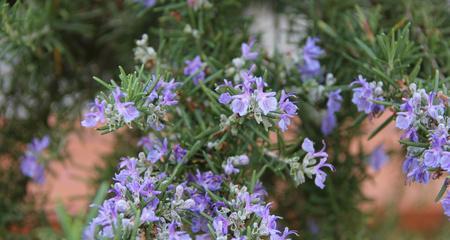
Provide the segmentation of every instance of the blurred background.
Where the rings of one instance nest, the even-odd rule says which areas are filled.
[[[136,136],[126,131],[101,136],[94,130],[80,128],[79,123],[84,108],[100,87],[91,76],[109,79],[117,73],[117,66],[128,68],[133,65],[132,51],[135,41],[144,33],[149,33],[151,45],[157,45],[157,36],[164,14],[176,17],[176,11],[157,11],[146,7],[144,1],[60,0],[22,1],[19,5],[16,1],[1,0],[0,58],[0,239],[24,239],[26,234],[39,230],[38,235],[44,240],[50,230],[61,231],[54,208],[61,202],[71,215],[84,215],[99,183],[112,177],[119,156],[133,155],[136,149],[123,143],[136,142]],[[302,46],[302,40],[308,35],[319,35],[328,45],[325,66],[334,59],[333,47],[339,48],[341,43],[325,36],[326,28],[317,23],[325,23],[342,33],[347,26],[333,27],[345,21],[338,16],[350,16],[357,21],[379,26],[380,31],[393,26],[400,21],[410,21],[424,27],[430,50],[439,58],[450,59],[450,54],[441,52],[442,46],[437,46],[440,40],[448,45],[448,25],[450,17],[448,3],[444,1],[433,1],[407,0],[396,3],[389,1],[328,0],[320,1],[256,1],[243,1],[236,5],[242,15],[255,18],[249,28],[252,35],[257,35],[268,56],[279,54],[295,55]],[[364,164],[367,176],[361,177],[361,183],[348,193],[339,193],[350,199],[360,199],[354,212],[338,222],[350,229],[353,221],[361,221],[364,230],[354,232],[365,232],[369,239],[450,239],[450,224],[442,212],[441,206],[434,199],[444,179],[439,179],[428,185],[408,184],[401,169],[404,154],[398,142],[400,133],[392,123],[380,134],[368,141],[368,134],[388,117],[387,113],[379,118],[365,121],[361,135],[351,140],[348,148],[358,156],[359,146],[363,145],[365,153],[369,154],[381,143],[389,154],[389,160],[378,172]],[[45,185],[33,184],[21,174],[17,163],[23,153],[25,146],[33,137],[49,134],[52,140]],[[315,239],[313,232],[320,231],[313,221],[293,216],[294,222],[299,221],[300,237],[304,232],[308,239]],[[283,193],[273,199],[275,208],[282,212],[287,210],[281,204],[290,193],[281,181],[277,186]],[[348,235],[336,236],[330,233],[328,239],[348,239]],[[448,62],[443,60],[442,68],[444,73],[450,69]],[[366,155],[351,161],[367,162]],[[342,67],[330,63],[329,71]],[[349,69],[342,69],[340,76],[353,69],[348,64]],[[368,239],[354,234],[355,239]],[[162,1],[168,4],[176,1]],[[292,205],[297,201],[290,199]]]

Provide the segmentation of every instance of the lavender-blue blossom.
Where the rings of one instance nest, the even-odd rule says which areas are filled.
[[[27,148],[24,154],[21,158],[21,163],[20,168],[23,174],[33,179],[34,182],[41,184],[45,183],[45,170],[44,166],[40,161],[41,156],[43,151],[49,146],[50,140],[49,136],[45,136],[41,139],[35,138],[27,145]]]
[[[282,90],[279,102],[279,106],[280,110],[282,113],[280,116],[280,121],[279,119],[278,125],[282,131],[286,131],[291,122],[290,118],[293,118],[296,114],[298,108],[295,104],[291,102],[289,98],[295,95],[287,93],[283,90]]]
[[[237,91],[232,92],[228,91],[220,94],[218,101],[222,104],[229,105],[233,113],[234,113],[241,117],[249,114],[253,114],[258,122],[264,122],[263,118],[267,118],[271,114],[280,116],[279,117],[278,125],[282,131],[285,131],[291,122],[291,118],[295,116],[297,110],[297,106],[291,102],[289,98],[293,96],[293,94],[287,94],[283,89],[280,98],[277,102],[276,94],[275,92],[267,91],[264,89],[267,85],[265,81],[260,77],[254,76],[251,72],[254,67],[247,71],[242,71],[240,75],[243,83],[234,86],[228,81],[225,80],[224,84],[218,86],[215,90],[219,90],[223,88],[233,88]]]
[[[116,87],[114,91],[113,90],[113,95],[115,102],[115,106],[118,112],[123,118],[124,122],[128,124],[129,123],[138,117],[139,117],[140,113],[139,112],[136,108],[133,102],[122,102],[120,98],[125,97],[125,94],[121,91],[119,87]]]
[[[341,95],[340,94],[341,91],[339,89],[329,93],[327,103],[327,111],[325,117],[323,117],[321,126],[321,130],[324,135],[329,135],[334,129],[337,125],[337,122],[335,114],[337,112],[341,109],[342,103],[343,100]]]
[[[106,105],[106,101],[96,98],[94,103],[91,105],[90,110],[89,112],[85,114],[85,117],[81,124],[83,127],[90,128],[95,127],[96,125],[100,123],[104,123],[106,121],[104,113]]]
[[[308,37],[305,45],[303,48],[303,54],[302,59],[303,61],[299,68],[300,73],[302,74],[302,79],[306,80],[312,78],[316,77],[321,74],[321,66],[319,61],[318,58],[324,54],[324,50],[315,44],[319,41],[319,38],[316,38]]]
[[[369,157],[369,161],[370,165],[375,171],[379,171],[384,164],[389,160],[389,156],[386,153],[382,144],[380,144],[375,148]]]
[[[352,101],[357,107],[358,111],[363,112],[370,115],[370,116],[374,116],[384,111],[384,106],[373,102],[374,101],[384,101],[382,86],[382,82],[375,83],[373,82],[367,82],[367,80],[360,75],[359,75],[357,79],[351,83],[352,86],[357,85],[359,86],[353,89],[353,94]]]
[[[248,60],[255,60],[258,56],[258,52],[252,52],[251,49],[253,48],[255,41],[254,39],[251,39],[248,44],[246,43],[242,43],[241,47],[242,57],[243,59]]]
[[[168,153],[168,143],[167,139],[165,139],[161,140],[152,135],[150,135],[140,139],[139,143],[138,141],[138,146],[142,146],[148,153],[147,156],[147,160],[151,162],[152,163],[159,161],[162,157]]]
[[[143,4],[145,7],[149,8],[154,6],[157,2],[157,0],[134,0],[135,2]]]
[[[444,210],[444,214],[450,219],[450,190],[446,195],[441,201],[442,206]]]
[[[200,56],[196,56],[195,58],[191,60],[188,60],[184,63],[186,63],[186,67],[184,68],[184,72],[185,76],[192,77],[193,80],[196,85],[200,82],[198,81],[203,81],[205,77],[205,73],[203,69],[204,65],[205,64],[201,61]]]
[[[334,166],[326,162],[328,158],[328,154],[324,151],[326,146],[325,147],[325,142],[323,148],[319,151],[317,153],[314,147],[314,143],[309,139],[305,138],[302,144],[302,149],[307,153],[303,160],[304,169],[300,171],[306,172],[303,174],[311,175],[315,175],[315,185],[322,189],[325,187],[324,183],[326,179],[327,175],[321,168],[326,167],[333,171],[335,170]],[[319,160],[319,164],[314,165],[317,157]],[[313,167],[307,167],[313,164]]]
[[[182,162],[184,158],[187,153],[187,150],[181,147],[180,144],[176,144],[173,148],[173,154],[177,163],[178,163]]]

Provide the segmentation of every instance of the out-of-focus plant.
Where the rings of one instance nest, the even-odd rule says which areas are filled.
[[[52,1],[1,1],[0,3],[0,80],[0,158],[2,162],[0,169],[0,212],[0,235],[6,236],[8,228],[15,227],[30,215],[36,215],[28,212],[33,203],[24,204],[28,179],[20,173],[21,157],[25,151],[25,147],[34,137],[40,138],[47,134],[50,139],[49,156],[38,161],[43,166],[48,166],[51,159],[62,159],[68,155],[64,150],[66,136],[74,127],[74,120],[80,118],[80,111],[86,101],[92,97],[98,86],[91,81],[91,75],[107,77],[112,75],[111,68],[120,64],[127,66],[128,54],[134,43],[133,39],[155,20],[151,17],[141,18],[143,8],[133,3],[122,1]],[[38,199],[28,198],[30,202]]]

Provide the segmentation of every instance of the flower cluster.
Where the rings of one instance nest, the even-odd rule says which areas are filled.
[[[202,172],[198,170],[194,172],[172,178],[165,172],[157,171],[157,167],[151,162],[153,152],[149,152],[146,157],[144,153],[139,154],[139,158],[123,158],[120,164],[120,171],[114,178],[114,183],[111,189],[112,197],[106,200],[99,208],[99,212],[84,232],[84,239],[111,239],[120,235],[121,238],[129,238],[133,235],[137,237],[146,235],[156,239],[231,239],[258,239],[266,237],[273,239],[287,239],[293,232],[286,228],[281,232],[278,228],[277,221],[280,217],[270,214],[270,204],[265,204],[264,199],[266,192],[258,181],[251,194],[246,187],[233,184],[225,185],[226,176],[208,171]],[[234,164],[246,164],[248,160],[245,155],[230,158]],[[169,154],[163,154],[160,158],[165,158]],[[133,229],[138,231],[133,233]]]
[[[223,89],[228,90],[220,95],[218,101],[222,104],[229,105],[233,113],[240,117],[247,116],[253,116],[258,123],[263,123],[266,129],[272,125],[267,117],[278,118],[278,125],[282,131],[285,131],[290,123],[290,119],[295,116],[298,107],[288,99],[293,95],[287,93],[283,90],[278,101],[275,92],[265,92],[264,87],[268,86],[263,79],[252,75],[252,69],[246,71],[242,71],[240,75],[242,79],[242,84],[238,84],[234,86],[231,82],[224,80],[224,84],[217,87],[216,90]]]
[[[298,159],[300,158],[296,157],[283,160],[288,164],[290,169],[290,173],[293,178],[294,182],[298,185],[305,182],[305,174],[308,178],[312,178],[315,174],[315,185],[322,189],[325,187],[324,183],[326,179],[327,175],[321,168],[326,167],[333,171],[335,170],[334,166],[326,162],[328,158],[328,154],[324,151],[325,149],[325,142],[323,149],[317,152],[315,150],[313,142],[309,139],[305,138],[301,146],[302,150],[306,152],[306,153],[301,164]],[[319,162],[316,161],[319,160]]]
[[[42,139],[34,138],[31,143],[27,144],[27,149],[21,159],[21,170],[24,175],[29,177],[33,179],[36,183],[43,184],[45,180],[45,169],[43,164],[39,160],[41,156],[43,151],[48,147],[50,143],[50,139],[48,136],[44,136]]]
[[[407,151],[406,158],[403,164],[403,170],[410,182],[428,183],[431,177],[437,177],[444,173],[450,174],[450,151],[449,132],[450,124],[448,116],[446,114],[446,108],[448,104],[448,98],[434,92],[428,92],[424,89],[418,89],[414,83],[409,86],[409,96],[404,98],[399,110],[396,114],[396,127],[404,131],[402,138],[407,147]],[[448,199],[443,199],[442,204],[446,215],[450,216],[448,208]]]
[[[319,76],[321,73],[321,66],[319,61],[318,58],[324,54],[324,51],[318,46],[315,44],[320,40],[317,38],[308,37],[305,45],[303,48],[302,55],[302,62],[299,68],[299,70],[302,75],[302,79],[305,80],[313,78]]]
[[[104,202],[99,208],[99,213],[85,230],[84,235],[84,239],[96,239],[100,238],[113,239],[118,228],[122,228],[122,237],[130,235],[134,224],[144,224],[160,220],[155,214],[156,209],[160,205],[158,195],[162,193],[156,189],[156,185],[162,182],[167,176],[163,173],[158,174],[154,172],[152,168],[146,168],[144,167],[147,160],[143,158],[145,154],[140,154],[139,160],[135,158],[123,158],[120,164],[120,171],[114,178],[114,184],[110,191],[113,195],[113,197],[104,201]],[[139,217],[136,216],[138,206],[141,211]],[[139,173],[144,170],[144,179]]]
[[[419,131],[425,131],[429,138],[425,140],[429,147],[424,148],[410,145],[407,149],[407,158],[404,163],[403,169],[407,175],[409,180],[420,182],[427,183],[429,178],[429,169],[437,172],[443,170],[450,173],[450,143],[448,142],[449,120],[445,113],[445,106],[447,100],[438,98],[436,93],[432,92],[428,93],[423,89],[417,89],[416,84],[410,85],[411,96],[404,99],[404,103],[400,106],[400,110],[397,114],[396,123],[396,127],[404,131],[402,138],[414,142],[424,141],[420,137]]]
[[[164,128],[162,121],[165,115],[167,107],[178,103],[175,90],[180,84],[173,79],[167,83],[162,78],[158,79],[153,74],[152,80],[143,87],[142,92],[138,95],[144,96],[136,100],[132,101],[127,93],[123,92],[120,87],[116,86],[109,96],[105,97],[98,96],[90,107],[89,112],[85,114],[84,120],[82,120],[81,125],[88,128],[95,127],[99,124],[106,124],[110,129],[114,129],[123,125],[123,123],[130,125],[134,120],[143,119],[147,126],[160,130]],[[142,112],[138,109],[146,109]]]
[[[383,93],[382,86],[383,86],[382,82],[369,82],[363,77],[360,74],[357,79],[350,84],[353,85],[360,85],[353,89],[353,93],[352,102],[356,105],[359,112],[364,112],[370,116],[374,116],[384,111],[384,106],[376,103],[373,101],[383,101],[384,99],[382,95]]]
[[[322,119],[321,130],[324,135],[329,135],[337,125],[337,122],[335,114],[337,112],[341,109],[343,99],[339,92],[341,92],[338,88],[338,90],[333,91],[328,94],[327,109],[325,117]]]
[[[205,78],[205,74],[204,69],[203,69],[205,65],[201,60],[200,56],[196,56],[195,58],[191,60],[188,60],[184,63],[186,63],[186,67],[184,68],[184,72],[185,76],[190,77],[191,77],[194,82],[195,86],[196,85],[200,82],[198,81],[203,81]]]

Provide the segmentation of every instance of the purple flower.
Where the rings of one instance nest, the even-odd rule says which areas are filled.
[[[247,113],[249,105],[251,100],[251,95],[247,92],[245,92],[242,94],[232,96],[233,100],[231,103],[231,108],[233,112],[238,114],[241,116],[245,116]]]
[[[233,161],[229,158],[228,160],[227,158],[226,164],[225,162],[222,166],[226,175],[231,175],[237,173],[239,173],[239,169],[235,168],[233,164]]]
[[[322,118],[321,129],[321,130],[324,135],[328,135],[334,130],[337,125],[337,122],[335,114],[327,111],[327,112],[324,118]]]
[[[427,100],[428,106],[426,107],[428,116],[438,121],[442,118],[445,111],[445,107],[440,100],[437,105],[433,104],[436,102],[434,101],[436,94],[437,93],[431,92],[428,96]]]
[[[407,177],[409,181],[414,181],[416,182],[425,184],[429,182],[430,175],[427,169],[424,165],[424,164],[418,162],[417,159],[414,159],[410,164],[408,171]]]
[[[261,221],[261,225],[264,229],[264,233],[265,232],[269,233],[272,239],[273,236],[278,236],[279,230],[277,230],[277,221],[280,217],[273,215],[270,214],[270,204],[269,204],[264,207],[264,208],[260,213],[256,213],[262,218]]]
[[[38,161],[42,153],[50,144],[50,140],[49,136],[44,136],[42,139],[34,138],[27,146],[25,153],[21,159],[21,170],[24,175],[29,177],[33,179],[37,183],[42,185],[45,181],[45,169],[43,165]]]
[[[340,96],[341,90],[339,89],[329,93],[328,97],[327,106],[328,111],[331,112],[335,113],[339,111],[341,109],[342,103],[343,100],[341,94]]]
[[[260,124],[262,115],[267,115],[272,112],[276,115],[280,115],[278,125],[282,131],[285,131],[291,122],[291,118],[296,114],[297,106],[290,101],[289,97],[293,96],[292,94],[288,94],[283,90],[279,101],[277,103],[276,92],[265,92],[263,88],[267,85],[261,77],[256,77],[251,74],[254,69],[254,65],[247,71],[241,71],[240,76],[243,80],[242,84],[235,85],[235,87],[229,82],[225,80],[225,83],[216,87],[216,91],[222,87],[233,88],[241,93],[233,95],[228,92],[222,93],[219,98],[219,102],[223,104],[228,104],[231,102],[230,107],[232,112],[240,116],[246,116],[249,110],[257,114],[256,119]],[[277,113],[278,109],[282,114]]]
[[[325,163],[327,159],[326,158],[322,158],[319,163],[314,168],[315,176],[316,174],[315,181],[315,185],[322,189],[325,187],[324,183],[326,179],[327,174],[319,168],[324,167],[328,167],[330,170],[335,171],[335,167],[328,163]]]
[[[166,82],[162,81],[161,84],[163,89],[160,103],[161,105],[170,106],[174,105],[178,103],[178,100],[176,99],[177,95],[175,92],[175,89],[179,87],[182,84],[178,82],[176,82],[173,78],[170,82]]]
[[[45,175],[44,177],[45,170],[42,164],[39,163],[37,158],[35,156],[26,154],[25,155],[22,159],[21,164],[21,170],[24,175],[29,177],[33,179],[33,181],[39,184],[43,184],[45,181]]]
[[[203,81],[205,77],[205,74],[203,70],[203,64],[205,64],[201,61],[200,56],[196,56],[193,60],[188,60],[184,63],[186,63],[186,67],[184,69],[184,74],[189,77],[192,77],[193,80],[196,85],[200,82],[198,81]]]
[[[279,106],[280,110],[282,113],[280,116],[280,121],[279,119],[278,125],[283,132],[286,131],[291,122],[290,118],[294,117],[298,109],[296,105],[290,101],[289,97],[293,96],[293,94],[286,93],[284,90],[282,90],[279,102]]]
[[[416,112],[419,111],[421,99],[421,94],[417,92],[415,92],[411,98],[403,100],[405,101],[400,107],[400,112],[397,113],[396,123],[396,127],[403,130],[407,130],[411,128],[416,118]]]
[[[229,81],[225,79],[224,78],[224,83],[217,86],[216,87],[215,89],[216,91],[221,88],[224,87],[234,88],[234,87],[231,81]]]
[[[178,225],[179,224],[175,222],[171,222],[173,223],[169,224],[169,236],[168,240],[191,240],[190,236],[185,232],[183,231],[177,231]]]
[[[450,219],[450,192],[447,192],[446,197],[441,200],[441,203],[444,210],[444,214],[448,217],[449,217],[449,221]]]
[[[258,199],[263,200],[265,196],[269,195],[268,194],[266,190],[260,181],[259,181],[257,182],[256,183],[253,192],[253,196]]]
[[[264,85],[264,83],[263,79],[259,77],[256,80],[257,85],[257,89],[255,90],[256,98],[259,107],[262,111],[264,115],[267,115],[269,112],[274,111],[277,109],[277,100],[275,97],[275,92],[269,92],[265,93],[263,89]]]
[[[280,128],[283,132],[287,130],[289,125],[290,125],[291,121],[291,116],[287,114],[281,114],[280,117],[280,119],[278,123],[279,128]]]
[[[158,139],[151,135],[147,136],[149,137],[142,137],[138,143],[138,146],[141,146],[148,151],[147,158],[151,163],[155,163],[161,159],[162,157],[168,153],[168,143],[166,138],[165,137],[162,141]]]
[[[146,207],[146,208],[143,209],[142,212],[140,221],[143,223],[154,222],[159,221],[159,219],[155,214],[155,213],[154,209],[150,209]]]
[[[201,232],[208,232],[208,220],[205,218],[201,216],[194,216],[192,219],[192,224],[191,228],[192,232],[196,233]]]
[[[195,208],[191,210],[194,211],[202,212],[209,208],[212,203],[210,198],[206,193],[204,194],[196,193],[191,195],[192,198],[195,202]]]
[[[242,57],[246,60],[255,60],[258,56],[258,52],[251,52],[251,48],[252,49],[255,42],[255,40],[253,39],[251,40],[250,40],[249,44],[245,43],[242,43],[241,49],[242,53]]]
[[[221,215],[220,214],[214,218],[213,223],[213,227],[215,231],[218,236],[226,236],[228,233],[228,226],[229,224],[227,219]]]
[[[123,118],[125,122],[127,124],[139,117],[140,113],[139,112],[135,107],[133,102],[126,102],[122,103],[120,99],[121,97],[125,96],[123,92],[121,91],[119,87],[116,87],[116,88],[113,93],[113,94],[115,101],[115,105],[118,112]]]
[[[159,97],[158,92],[163,86],[164,84],[164,79],[161,77],[158,79],[156,75],[152,75],[152,80],[148,83],[144,89],[144,93],[148,93],[151,86],[154,85],[154,87],[147,97],[146,102],[146,103],[150,103],[152,102]],[[156,84],[155,82],[156,80]]]
[[[352,101],[357,107],[358,111],[363,112],[372,116],[384,111],[384,106],[377,104],[372,101],[376,100],[378,101],[382,101],[385,99],[381,96],[382,92],[381,86],[378,86],[373,83],[368,83],[366,79],[359,75],[357,79],[350,84],[353,85],[358,85],[360,86],[353,89],[353,96]]]
[[[403,130],[406,130],[411,127],[415,117],[415,114],[411,112],[398,112],[397,114],[396,123],[396,127]]]
[[[222,94],[219,97],[219,102],[222,104],[229,104],[232,99],[231,95],[227,92]]]
[[[288,93],[287,93],[283,90],[282,90],[279,102],[279,107],[281,111],[289,115],[295,115],[297,111],[298,107],[293,103],[291,102],[289,98],[295,95]]]
[[[173,148],[173,153],[175,157],[175,159],[177,162],[178,163],[182,162],[184,157],[187,153],[187,150],[183,148],[178,144],[176,144]]]
[[[324,153],[325,148],[325,144],[324,142],[324,146],[319,152],[315,152],[314,144],[309,138],[305,138],[301,146],[304,151],[307,152],[307,157],[312,158],[328,158],[328,155],[325,151]]]
[[[38,154],[40,153],[49,146],[50,143],[50,139],[48,135],[47,135],[42,138],[43,139],[33,138],[31,143],[29,144],[28,145],[27,151],[30,152]]]
[[[403,173],[408,174],[412,169],[414,165],[415,167],[417,160],[417,159],[413,157],[407,155],[406,159],[405,160],[402,165],[402,169]]]
[[[270,239],[273,240],[287,240],[291,238],[287,238],[290,236],[288,235],[293,235],[293,234],[297,235],[296,231],[292,230],[289,230],[289,228],[285,227],[284,231],[282,231],[284,232],[280,234],[282,235],[274,234],[273,236],[272,234]]]
[[[405,138],[409,139],[414,142],[418,142],[419,140],[419,136],[416,128],[412,127],[408,129],[401,137],[401,139],[405,139]]]
[[[216,191],[220,189],[223,179],[222,181],[222,176],[218,175],[216,175],[212,172],[211,171],[203,172],[203,173],[198,170],[195,176],[194,177],[194,181],[201,186],[211,191]]]
[[[340,94],[340,89],[339,89],[329,93],[329,95],[327,103],[327,112],[324,118],[322,119],[321,130],[324,135],[329,135],[337,125],[337,122],[335,114],[337,112],[341,109],[342,101],[342,97]]]
[[[308,37],[305,45],[303,49],[303,63],[300,67],[299,69],[301,73],[304,80],[306,79],[313,78],[321,74],[321,68],[320,63],[318,60],[319,57],[324,54],[324,51],[318,46],[316,44],[319,40],[318,38],[314,38]]]
[[[443,124],[439,124],[433,131],[432,129],[431,138],[431,148],[426,150],[425,151],[423,157],[424,161],[423,162],[426,167],[431,168],[437,168],[448,164],[448,160],[450,157],[450,152],[444,150],[444,146],[447,145],[447,140],[449,136],[449,130],[447,126]]]
[[[326,179],[327,174],[322,170],[320,169],[323,167],[327,167],[334,171],[334,167],[330,164],[326,162],[328,157],[328,153],[324,152],[325,148],[325,144],[324,142],[324,147],[318,152],[316,152],[314,146],[313,142],[309,139],[305,138],[303,143],[302,144],[302,149],[307,153],[305,157],[304,161],[307,161],[309,159],[320,158],[320,162],[313,168],[313,172],[315,175],[315,185],[322,189],[325,187],[324,182]]]
[[[158,218],[155,214],[156,209],[158,205],[159,201],[156,197],[154,201],[153,201],[145,207],[143,208],[140,219],[142,223],[155,222],[159,221],[159,216]]]
[[[449,173],[450,173],[450,153],[448,152],[444,152],[442,156],[441,155],[440,163],[440,167]]]
[[[249,159],[247,155],[238,155],[240,156],[236,156],[231,158],[234,165],[247,165],[249,163]]]
[[[156,4],[157,0],[134,0],[134,1],[142,4],[146,7],[148,8],[152,7]]]
[[[429,149],[424,152],[423,159],[424,160],[423,162],[426,167],[431,168],[435,168],[439,167],[439,164],[442,153],[442,150],[434,148],[433,149]]]
[[[448,143],[449,131],[449,127],[443,124],[439,124],[432,132],[431,137],[431,145],[432,147],[437,149],[441,149]]]
[[[389,160],[389,156],[385,153],[383,145],[382,144],[378,146],[377,146],[370,156],[369,159],[370,164],[373,169],[377,171],[379,171],[384,164]]]
[[[92,104],[90,108],[90,112],[89,112],[85,114],[85,118],[81,123],[82,126],[88,128],[95,127],[98,123],[102,123],[105,122],[105,118],[104,114],[106,103],[107,102],[103,100],[101,101],[97,98],[96,98],[94,103]]]
[[[152,179],[147,178],[143,180],[144,181],[140,184],[138,183],[135,187],[134,189],[130,189],[130,191],[136,195],[138,195],[138,194],[143,197],[143,198],[148,200],[149,199],[161,193],[161,191],[157,191],[156,188],[155,184]],[[158,205],[159,201],[156,197],[155,199],[153,199],[152,205],[156,210],[156,205]]]

